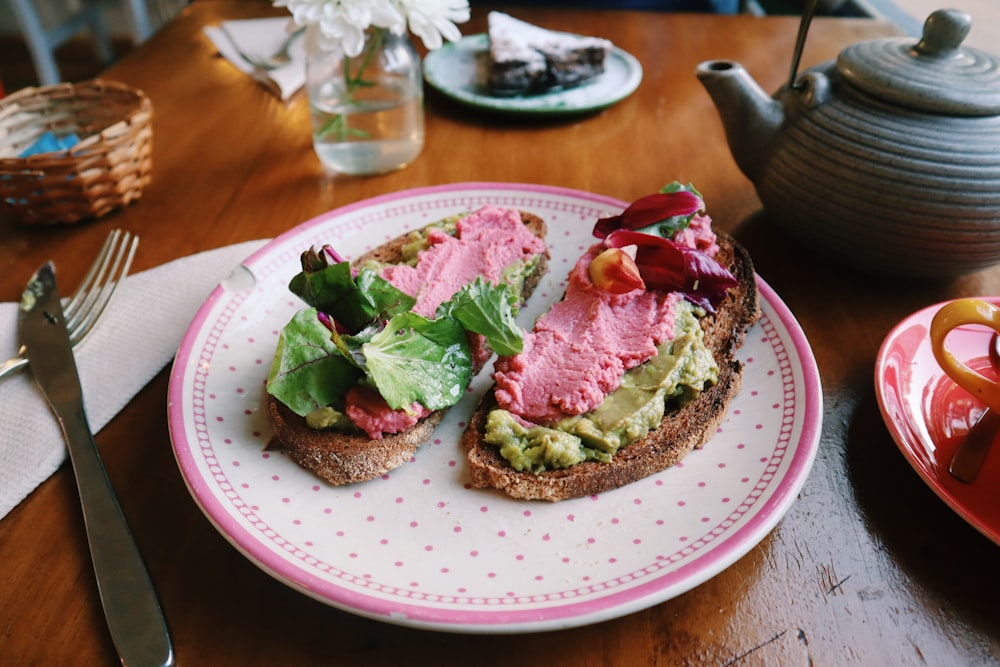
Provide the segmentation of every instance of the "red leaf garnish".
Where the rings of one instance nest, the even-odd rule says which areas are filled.
[[[689,301],[712,313],[725,297],[728,289],[737,285],[738,281],[728,270],[707,254],[662,238],[643,233],[626,230],[617,230],[607,236],[604,244],[610,247],[621,248],[633,245],[637,246],[635,261],[639,268],[639,272],[648,289],[683,292]]]
[[[594,228],[594,236],[603,239],[616,230],[633,230],[645,227],[673,217],[692,215],[703,207],[702,199],[690,191],[678,191],[669,193],[656,193],[642,197],[627,207],[621,214],[599,219]]]

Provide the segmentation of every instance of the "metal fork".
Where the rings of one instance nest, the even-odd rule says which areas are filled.
[[[110,302],[120,281],[128,274],[138,243],[138,237],[127,231],[115,229],[108,236],[101,250],[76,291],[66,304],[64,311],[71,342],[75,346],[82,342],[94,327]],[[26,366],[28,362],[21,349],[17,354],[0,365],[0,379]]]

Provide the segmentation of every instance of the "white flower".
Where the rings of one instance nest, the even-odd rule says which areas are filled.
[[[398,0],[398,4],[407,18],[409,29],[421,38],[427,49],[438,49],[442,44],[442,37],[452,41],[459,40],[461,34],[455,23],[469,21],[470,11],[467,0]]]
[[[341,48],[347,56],[354,57],[361,53],[364,46],[365,32],[369,27],[385,28],[396,34],[402,34],[407,28],[420,37],[428,50],[441,47],[444,38],[454,41],[462,37],[455,23],[467,21],[471,16],[467,0],[274,0],[273,5],[288,8],[296,24],[302,26],[318,24],[321,35],[321,45],[325,48]]]
[[[346,55],[353,57],[360,53],[364,44],[364,31],[371,26],[391,29],[400,33],[405,26],[405,17],[399,12],[396,0],[275,0],[274,5],[288,7],[295,23],[301,26],[316,24],[320,27],[321,43],[325,48],[335,47],[343,49]]]

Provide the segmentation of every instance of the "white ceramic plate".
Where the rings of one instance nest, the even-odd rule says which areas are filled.
[[[605,71],[595,79],[580,86],[534,95],[499,97],[488,94],[485,84],[485,56],[488,50],[488,38],[486,34],[465,36],[457,42],[447,43],[439,49],[428,53],[423,64],[425,80],[433,87],[448,97],[468,105],[500,112],[527,114],[562,114],[595,111],[611,105],[629,96],[638,86],[642,78],[642,68],[636,57],[614,46],[605,61]]]
[[[525,326],[562,295],[568,270],[592,239],[595,219],[623,210],[624,202],[578,191],[520,184],[468,183],[411,190],[367,200],[322,215],[280,236],[245,261],[246,270],[212,292],[196,316],[179,349],[170,380],[168,413],[175,455],[190,492],[217,529],[251,561],[282,582],[330,605],[367,617],[414,627],[473,633],[527,632],[581,626],[638,611],[683,593],[722,571],[756,545],[776,524],[803,485],[815,457],[821,425],[821,389],[815,361],[800,327],[775,293],[761,280],[763,318],[750,332],[740,357],[747,363],[742,390],[716,436],[674,468],[610,493],[552,504],[512,500],[498,492],[470,488],[459,438],[470,412],[490,382],[484,372],[411,462],[377,480],[346,487],[331,487],[277,453],[265,452],[270,433],[265,413],[263,384],[281,328],[302,305],[287,289],[288,280],[298,271],[301,251],[326,242],[352,257],[409,229],[488,203],[537,213],[548,222],[551,268],[520,317]]]

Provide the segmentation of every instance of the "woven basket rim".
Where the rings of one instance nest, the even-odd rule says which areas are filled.
[[[47,132],[63,135],[77,134],[80,142],[68,150],[39,153],[25,157],[10,154],[0,158],[0,201],[24,224],[70,223],[102,216],[141,197],[142,191],[151,180],[152,158],[152,103],[144,92],[120,82],[94,79],[83,82],[25,88],[0,101],[0,145],[9,153],[20,153]]]
[[[117,81],[96,78],[76,83],[67,82],[44,86],[23,88],[0,100],[0,122],[5,118],[5,114],[17,115],[18,111],[9,111],[12,107],[43,102],[48,98],[63,98],[95,93],[95,99],[102,93],[111,93],[120,101],[124,100],[124,109],[120,117],[99,132],[81,139],[79,144],[64,152],[44,154],[44,160],[50,161],[61,156],[70,160],[75,159],[74,153],[90,150],[93,146],[106,140],[108,131],[122,123],[131,124],[138,114],[150,114],[152,110],[152,102],[142,90]],[[6,168],[28,167],[43,155],[21,157],[16,155],[0,156],[0,165]],[[0,130],[0,146],[6,141],[6,135]]]
[[[28,86],[9,94],[0,100],[0,114],[10,107],[30,99],[41,97],[50,97],[63,91],[79,91],[94,90],[99,91],[109,89],[134,96],[137,108],[149,103],[149,98],[142,90],[114,80],[96,78],[78,82],[66,82],[44,86]]]

